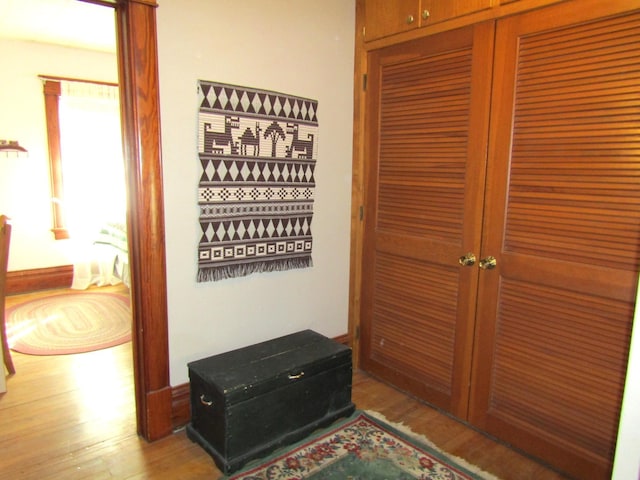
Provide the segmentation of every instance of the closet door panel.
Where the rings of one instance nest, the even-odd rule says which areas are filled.
[[[631,331],[640,255],[640,13],[624,13],[630,2],[619,1],[601,2],[590,1],[570,2],[498,22],[495,55],[504,63],[494,74],[489,166],[482,256],[496,256],[497,268],[481,272],[479,283],[479,305],[470,420],[479,427],[580,478],[608,478],[613,455]]]
[[[404,374],[429,387],[429,391],[421,393],[435,403],[445,406],[449,405],[452,388],[452,367],[454,360],[455,323],[459,282],[457,269],[453,267],[447,271],[441,266],[407,257],[379,252],[376,258],[376,278],[384,278],[384,282],[376,282],[373,293],[375,300],[372,313],[375,321],[368,336],[369,364],[377,366],[376,371],[394,378]]]
[[[487,110],[490,86],[490,71],[486,67],[493,40],[493,25],[485,24],[376,51],[370,54],[367,95],[366,154],[368,181],[364,220],[361,365],[365,369],[443,408],[460,415],[466,415],[478,269],[459,265],[458,259],[468,252],[479,252],[488,124]]]

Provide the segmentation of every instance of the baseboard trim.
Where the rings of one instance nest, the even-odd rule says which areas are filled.
[[[337,342],[348,346],[350,346],[350,338],[349,334],[345,334],[343,335],[332,338]]]
[[[42,290],[61,288],[69,288],[73,280],[73,265],[65,265],[61,266],[7,272],[6,285],[6,294],[9,295],[19,294]]]
[[[190,420],[190,387],[189,383],[185,383],[172,388],[171,396],[172,404],[172,426],[174,430],[181,428],[188,424]],[[350,336],[346,334],[334,338],[335,341],[346,345],[350,345]]]
[[[145,403],[148,414],[149,422],[146,427],[146,432],[141,430],[139,425],[139,434],[150,442],[161,439],[171,434],[172,430],[171,418],[170,417],[171,412],[169,410],[173,408],[172,399],[173,390],[168,386],[157,390],[151,391],[146,394],[146,399]]]
[[[190,419],[190,387],[189,383],[185,383],[172,388],[172,426],[174,430],[178,429],[189,423]]]

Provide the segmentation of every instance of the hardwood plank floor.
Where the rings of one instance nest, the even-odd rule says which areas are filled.
[[[185,479],[218,479],[222,476],[211,459],[202,449],[187,438],[184,429],[154,443],[149,443],[137,437],[135,419],[131,343],[85,354],[43,357],[13,353],[17,374],[7,378],[8,391],[0,396],[0,478],[15,479]],[[467,427],[459,422],[384,384],[362,372],[355,372],[353,387],[353,399],[359,409],[377,411],[393,422],[403,423],[414,431],[429,437],[439,447],[505,479],[555,480],[566,478],[549,469]],[[24,294],[7,298],[9,306],[25,299]]]

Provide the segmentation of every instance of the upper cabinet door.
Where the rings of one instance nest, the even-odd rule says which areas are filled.
[[[495,256],[498,265],[480,274],[477,328],[470,420],[480,428],[539,457],[578,478],[609,478],[617,431],[634,308],[640,257],[640,11],[626,12],[632,2],[621,0],[567,2],[497,22],[486,206],[481,257]]]
[[[365,40],[370,41],[398,33],[408,31],[422,26],[426,26],[489,8],[496,4],[498,0],[369,0],[365,0]]]
[[[366,0],[365,5],[365,40],[368,41],[385,37],[397,33],[414,29],[419,26],[420,0]]]
[[[492,7],[498,1],[494,0],[422,0],[420,10],[421,26],[427,26],[431,24],[455,18]]]

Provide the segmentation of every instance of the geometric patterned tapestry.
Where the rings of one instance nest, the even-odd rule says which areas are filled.
[[[198,283],[248,275],[257,272],[284,270],[312,266],[312,240],[311,229],[315,184],[314,175],[318,144],[317,101],[281,93],[200,80],[198,87],[199,101],[198,124],[198,151],[202,169],[198,188],[199,218],[202,234],[199,244]]]

